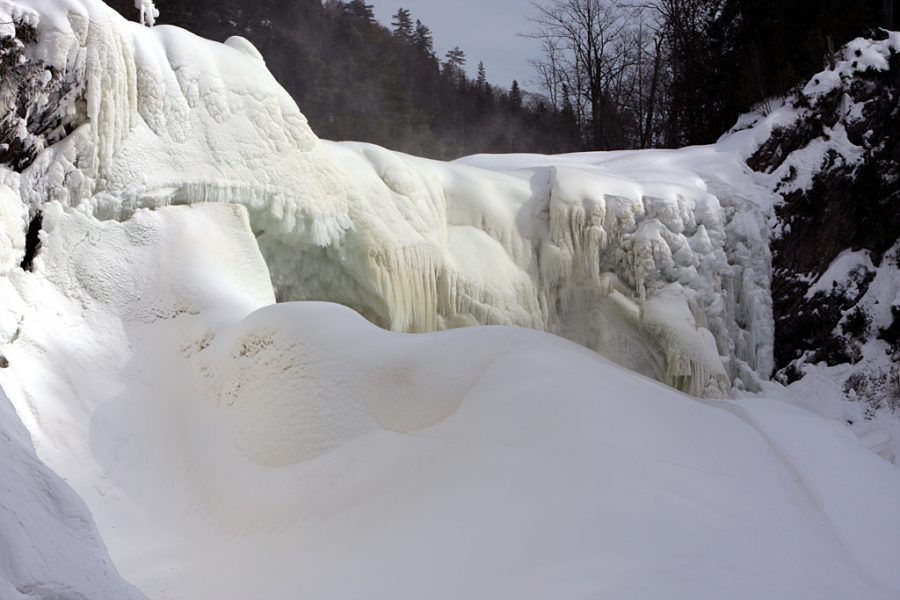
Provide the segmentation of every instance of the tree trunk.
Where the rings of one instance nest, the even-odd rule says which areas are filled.
[[[648,101],[645,125],[641,134],[640,147],[643,149],[648,148],[652,143],[652,130],[660,67],[661,65],[661,42],[659,38],[654,43],[655,49],[653,73]]]

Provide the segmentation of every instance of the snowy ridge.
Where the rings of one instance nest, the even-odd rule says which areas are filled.
[[[84,86],[87,109],[81,127],[45,152],[22,174],[20,191],[34,209],[50,198],[89,210],[100,218],[125,218],[138,208],[211,201],[246,204],[281,300],[332,300],[354,308],[378,325],[397,331],[432,331],[464,325],[517,325],[559,333],[676,388],[701,397],[729,396],[732,384],[755,390],[771,369],[771,334],[764,249],[751,256],[730,250],[729,234],[742,219],[764,223],[764,213],[750,202],[733,202],[734,188],[753,186],[744,172],[729,164],[729,181],[692,175],[671,180],[665,159],[655,167],[646,165],[640,178],[591,165],[589,159],[547,159],[539,166],[507,172],[416,159],[367,145],[320,143],[293,102],[268,74],[245,40],[220,46],[171,27],[145,28],[127,22],[97,1],[71,2],[48,11],[38,27],[45,52]],[[759,227],[745,242],[766,247],[765,227]]]

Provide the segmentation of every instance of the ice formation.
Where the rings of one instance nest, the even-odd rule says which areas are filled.
[[[155,26],[155,21],[159,16],[159,12],[154,3],[153,0],[135,0],[135,8],[139,10],[139,22],[149,27]]]
[[[467,325],[517,325],[558,333],[598,351],[620,363],[696,396],[727,397],[733,384],[754,389],[771,371],[772,326],[767,287],[766,229],[762,210],[735,190],[753,186],[734,156],[661,155],[637,175],[625,173],[598,157],[522,157],[524,166],[491,170],[476,162],[449,164],[410,157],[368,145],[319,142],[290,98],[271,78],[247,40],[218,45],[171,27],[141,28],[127,22],[95,0],[67,0],[37,19],[42,58],[83,89],[84,107],[72,97],[81,125],[22,173],[21,190],[33,210],[50,199],[87,209],[100,218],[125,218],[138,208],[209,201],[245,204],[282,300],[332,300],[356,309],[374,323],[396,331],[424,332]]]

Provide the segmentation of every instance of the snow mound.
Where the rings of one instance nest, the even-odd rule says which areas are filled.
[[[801,598],[895,598],[900,589],[894,558],[900,550],[900,519],[890,507],[900,502],[900,475],[843,428],[776,402],[701,402],[622,369],[580,346],[546,334],[516,328],[484,327],[413,336],[378,329],[344,307],[321,303],[273,303],[272,287],[243,208],[222,204],[140,211],[123,223],[101,221],[55,203],[46,207],[44,240],[31,274],[17,270],[2,283],[22,326],[18,338],[2,347],[11,367],[0,371],[0,380],[48,464],[67,479],[90,506],[118,569],[151,598],[244,600],[251,597],[624,598],[761,598],[781,594]],[[851,500],[862,489],[882,508],[859,511]],[[140,271],[119,288],[118,275]]]
[[[364,144],[339,144],[318,142],[295,104],[271,77],[246,39],[216,44],[171,27],[146,28],[127,22],[96,0],[69,0],[51,5],[35,0],[20,0],[40,13],[35,52],[81,95],[68,99],[79,119],[73,133],[41,153],[22,173],[20,191],[33,210],[50,200],[82,208],[101,218],[126,219],[136,208],[211,201],[245,204],[281,300],[331,300],[353,308],[377,325],[396,331],[427,332],[468,325],[517,325],[561,334],[643,373],[696,396],[727,397],[733,385],[754,389],[771,372],[772,325],[767,289],[768,260],[763,208],[735,191],[754,187],[735,155],[713,157],[719,171],[706,166],[710,150],[663,156],[639,169],[600,157],[518,157],[519,167],[498,169],[476,161],[448,164],[418,159]]]
[[[434,337],[396,335],[360,325],[361,316],[326,305],[281,320],[264,311],[253,314],[226,335],[218,335],[201,357],[212,401],[222,408],[232,425],[238,445],[256,463],[271,466],[284,466],[312,459],[378,428],[405,433],[418,431],[437,424],[452,416],[497,350],[491,345],[473,348],[464,337]],[[438,352],[453,360],[434,361],[433,356]]]

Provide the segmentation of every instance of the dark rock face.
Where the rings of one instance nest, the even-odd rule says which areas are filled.
[[[84,121],[84,111],[78,101],[83,95],[83,87],[77,74],[62,73],[28,56],[25,50],[28,45],[37,43],[35,28],[26,23],[15,23],[15,35],[0,37],[0,105],[4,106],[0,117],[0,164],[18,172],[22,171],[32,163],[41,150],[61,140],[71,133],[79,123]]]
[[[893,307],[893,322],[886,328],[873,325],[868,302],[862,302],[879,269],[896,260],[890,251],[900,239],[900,54],[891,53],[888,70],[857,70],[824,95],[797,94],[793,102],[799,116],[792,125],[777,130],[747,161],[754,170],[771,173],[787,165],[787,173],[778,185],[784,201],[776,210],[778,230],[772,245],[774,276],[772,286],[776,332],[775,359],[780,378],[789,382],[802,376],[802,364],[824,362],[829,365],[859,362],[861,345],[870,339],[880,338],[891,344],[895,359],[900,358],[900,307]],[[843,251],[867,252],[871,265],[857,265],[828,289],[809,290]],[[825,148],[810,185],[797,190],[790,184],[798,174],[790,161],[813,143]],[[852,143],[855,158],[849,161],[839,149]],[[860,54],[847,51],[853,69]],[[831,139],[836,133],[846,132],[846,140]],[[885,40],[886,34],[880,31],[875,37]]]

